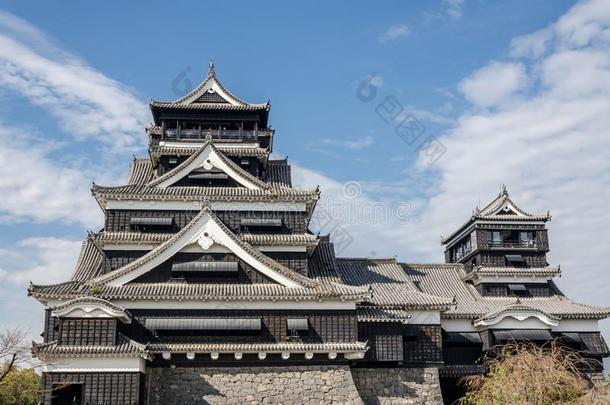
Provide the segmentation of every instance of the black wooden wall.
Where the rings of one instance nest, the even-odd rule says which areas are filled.
[[[124,333],[139,340],[152,340],[174,342],[265,342],[271,343],[288,341],[313,343],[334,342],[354,342],[358,340],[358,329],[356,316],[354,311],[343,310],[331,311],[314,311],[280,310],[269,311],[257,310],[246,310],[247,303],[242,310],[130,310],[135,318],[131,325],[122,325]],[[242,333],[235,331],[193,331],[159,332],[157,338],[143,327],[146,317],[214,317],[225,318],[262,317],[262,330]],[[300,331],[297,336],[289,336],[286,320],[291,317],[296,318],[307,318],[309,326],[308,331]]]
[[[278,233],[282,234],[299,233],[305,233],[307,230],[307,216],[306,212],[285,211],[214,211],[220,220],[235,233],[242,233],[241,224],[240,222],[241,218],[263,219],[282,219],[283,223],[283,227],[277,228],[269,227],[265,233]],[[179,210],[106,210],[105,231],[110,232],[121,232],[130,231],[130,218],[134,217],[141,218],[147,218],[174,217],[175,227],[171,228],[159,228],[159,232],[175,232],[183,227],[187,224],[198,214],[198,210],[187,211]]]
[[[108,346],[112,346],[116,344],[117,328],[117,319],[68,318],[60,319],[59,345]]]
[[[405,325],[404,330],[403,350],[405,363],[413,363],[417,364],[424,363],[436,363],[442,361],[442,346],[441,325]]]
[[[369,348],[365,354],[364,361],[403,361],[403,348],[402,323],[368,322],[360,322],[358,325],[359,340],[368,342]]]
[[[44,405],[52,405],[53,389],[68,384],[82,384],[83,390],[83,398],[82,405],[139,405],[143,403],[142,399],[143,383],[143,374],[136,372],[111,372],[107,373],[43,373],[43,390],[42,401]]]

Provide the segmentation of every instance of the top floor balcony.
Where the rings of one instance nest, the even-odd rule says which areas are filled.
[[[267,131],[236,129],[180,129],[167,128],[165,129],[161,129],[158,132],[162,139],[205,139],[209,137],[213,139],[241,140],[252,141],[256,141],[259,135],[266,135]]]
[[[212,129],[194,128],[165,128],[156,126],[148,129],[152,144],[156,144],[160,141],[193,141],[204,140],[209,138],[216,141],[235,142],[257,142],[261,144],[261,147],[266,147],[270,144],[273,130],[249,129],[234,129],[216,128]]]
[[[488,241],[488,247],[492,248],[511,249],[524,249],[531,248],[533,249],[538,247],[536,240],[506,240],[502,241]]]

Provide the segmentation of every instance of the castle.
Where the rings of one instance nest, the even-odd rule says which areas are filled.
[[[269,403],[433,403],[450,402],[461,394],[457,380],[462,376],[484,372],[478,359],[492,348],[510,340],[542,343],[555,339],[599,361],[610,353],[596,323],[610,314],[610,309],[576,303],[562,294],[553,281],[561,269],[547,264],[549,214],[532,214],[518,207],[505,189],[483,209],[476,209],[465,224],[443,240],[446,264],[407,264],[392,258],[336,258],[331,237],[312,234],[309,225],[320,191],[293,189],[289,161],[270,158],[275,134],[268,124],[270,103],[250,104],[236,97],[221,84],[211,63],[207,77],[195,90],[175,101],[149,103],[155,125],[148,128],[149,157],[133,159],[125,186],[93,186],[92,192],[106,218],[102,231],[87,235],[71,279],[55,285],[31,285],[27,292],[45,307],[43,343],[34,343],[33,352],[44,364],[44,405],[80,404]]]

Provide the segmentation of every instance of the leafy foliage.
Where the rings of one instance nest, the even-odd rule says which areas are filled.
[[[581,371],[591,370],[594,365],[592,360],[583,358],[576,352],[560,347],[554,341],[549,345],[540,347],[533,344],[513,342],[501,347],[497,356],[485,358],[486,375],[465,377],[462,381],[468,391],[466,395],[458,401],[460,405],[510,405],[515,404],[536,405],[583,404],[609,404],[610,400],[606,387],[590,387],[590,383],[582,377]]]
[[[12,369],[0,383],[0,405],[34,405],[38,403],[40,394],[42,387],[42,380],[41,376],[35,373],[34,369],[28,368],[19,368],[13,367]]]

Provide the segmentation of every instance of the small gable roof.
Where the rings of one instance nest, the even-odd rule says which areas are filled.
[[[166,188],[186,176],[194,170],[201,168],[208,170],[218,169],[222,171],[238,183],[247,188],[258,190],[271,188],[269,185],[247,172],[225,156],[222,152],[217,149],[211,140],[206,140],[199,150],[193,154],[178,166],[148,183],[148,187]]]
[[[532,214],[520,208],[510,197],[506,187],[504,185],[501,193],[492,201],[482,209],[475,209],[473,216],[474,219],[521,220],[546,221],[551,219],[550,213],[542,214]]]
[[[153,249],[143,256],[115,270],[89,281],[90,285],[103,284],[114,286],[122,285],[148,272],[170,258],[187,245],[197,243],[205,250],[215,243],[226,247],[247,263],[271,279],[287,287],[315,287],[316,283],[312,280],[270,258],[239,238],[219,220],[209,207],[204,207],[193,220],[173,236]]]
[[[268,111],[270,108],[270,103],[248,103],[237,97],[223,86],[216,76],[216,72],[213,62],[211,62],[209,68],[207,76],[196,88],[186,95],[174,101],[150,101],[151,108],[173,108],[194,109],[237,110],[261,110]]]
[[[497,197],[481,209],[477,207],[473,210],[472,216],[463,225],[446,237],[441,238],[441,244],[448,244],[453,241],[455,237],[477,220],[492,221],[523,221],[544,222],[552,220],[549,212],[542,214],[533,214],[520,208],[510,197],[506,186],[503,186],[502,190]]]

